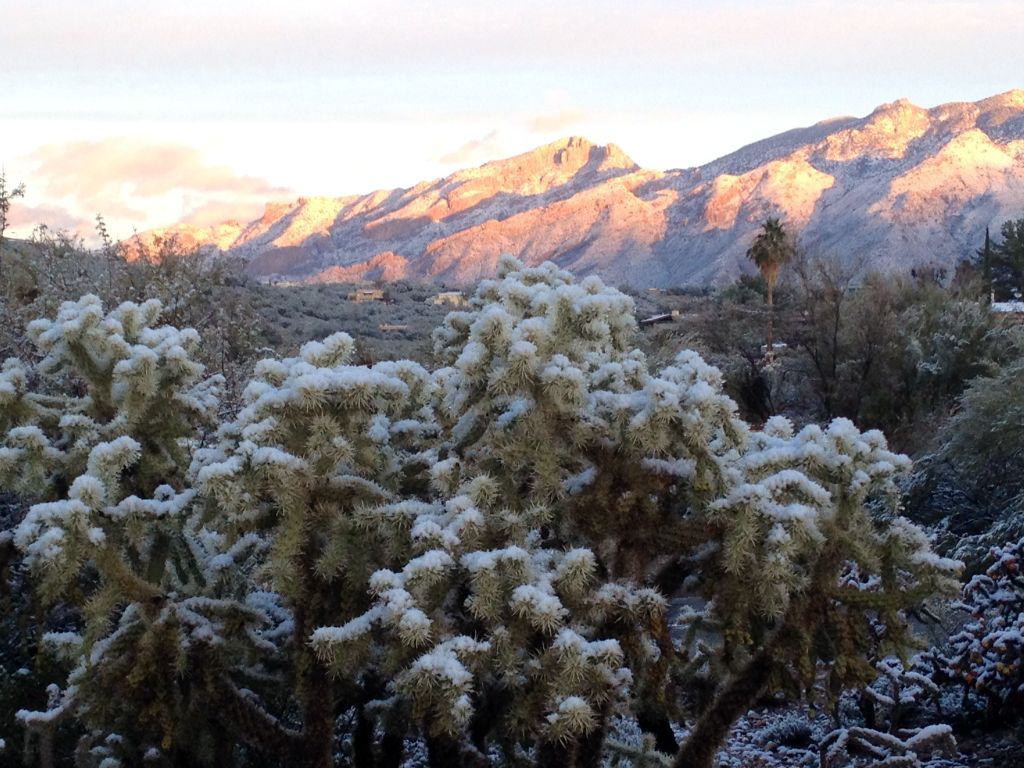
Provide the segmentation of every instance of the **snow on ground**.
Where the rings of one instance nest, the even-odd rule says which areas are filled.
[[[1000,302],[992,302],[991,306],[991,310],[996,313],[1015,314],[1024,314],[1024,301],[1004,301]]]

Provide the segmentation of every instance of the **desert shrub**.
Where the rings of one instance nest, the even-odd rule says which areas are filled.
[[[986,702],[989,714],[1000,719],[1019,720],[1024,714],[1024,576],[1024,539],[991,550],[985,572],[974,576],[964,587],[962,606],[971,616],[963,629],[951,638],[949,649],[942,658],[944,673],[981,697]]]
[[[109,241],[101,218],[97,221],[104,243],[97,249],[88,248],[79,237],[41,227],[36,229],[31,239],[6,255],[5,271],[0,276],[0,357],[31,354],[32,344],[21,330],[34,318],[53,315],[61,304],[87,294],[97,295],[105,305],[114,306],[126,300],[139,303],[152,299],[160,301],[165,322],[181,328],[190,327],[202,332],[205,340],[197,356],[211,370],[224,375],[229,393],[237,393],[250,373],[258,350],[266,345],[264,328],[253,308],[252,291],[239,260],[185,247],[176,238],[136,239],[122,243]]]
[[[753,275],[743,274],[732,284],[723,288],[718,297],[720,301],[743,305],[764,303],[767,291],[766,282],[763,276],[759,274]]]
[[[832,261],[809,259],[797,266],[795,307],[799,315],[786,331],[799,353],[788,358],[789,365],[803,377],[822,417],[846,416],[862,426],[883,429],[905,447],[917,451],[927,448],[931,434],[973,379],[993,372],[1012,346],[1007,332],[996,325],[987,307],[973,296],[956,293],[925,273],[909,276],[870,273]]]
[[[858,726],[839,728],[826,735],[820,746],[820,768],[838,768],[857,764],[856,756],[866,756],[869,765],[887,768],[922,768],[933,763],[931,757],[949,758],[956,754],[956,744],[949,725],[940,724],[898,734],[888,733]]]
[[[782,346],[769,358],[763,345],[768,316],[751,277],[718,292],[714,301],[705,302],[695,327],[703,350],[725,376],[727,391],[736,400],[744,416],[758,423],[779,412],[802,422],[847,417],[863,428],[881,428],[896,445],[915,453],[929,449],[932,437],[971,380],[991,373],[1014,356],[1013,333],[997,324],[987,306],[969,291],[944,287],[937,276],[923,269],[910,276],[870,273],[857,265],[803,255],[787,273],[779,291],[775,323]]]
[[[905,661],[893,656],[881,659],[876,665],[879,677],[861,692],[860,707],[867,727],[894,733],[912,724],[912,720],[926,707],[937,708],[941,689],[932,677],[933,667],[926,656],[917,655]]]
[[[942,546],[976,571],[991,548],[1024,536],[1024,425],[1024,363],[1019,359],[1001,367],[992,375],[975,379],[960,399],[958,409],[941,428],[937,437],[938,448],[922,458],[911,488],[911,501],[915,516],[936,526],[941,532]]]
[[[814,735],[814,727],[812,722],[805,716],[795,713],[788,713],[775,720],[767,726],[758,731],[755,741],[766,746],[771,744],[792,747],[807,747],[812,743]]]
[[[952,758],[958,750],[952,726],[944,722],[945,717],[940,704],[942,689],[934,674],[934,658],[929,651],[906,660],[892,655],[880,659],[875,666],[878,675],[875,681],[861,690],[857,696],[861,720],[843,723],[837,719],[838,727],[819,739],[820,765],[825,767],[862,765],[916,768],[934,764],[932,758]]]

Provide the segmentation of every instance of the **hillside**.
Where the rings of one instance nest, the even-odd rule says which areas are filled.
[[[597,273],[611,282],[648,286],[722,282],[749,268],[744,256],[755,229],[769,215],[782,215],[810,251],[838,258],[859,259],[885,269],[903,269],[922,262],[951,266],[976,247],[985,229],[1024,212],[1024,90],[1016,90],[974,103],[950,103],[926,110],[904,99],[880,106],[865,118],[835,118],[762,140],[698,168],[664,171],[640,169],[620,148],[573,137],[409,188],[338,198],[302,198],[286,205],[268,205],[263,217],[247,223],[228,222],[209,228],[175,227],[147,235],[177,234],[188,243],[206,245],[246,257],[252,275],[319,281],[401,278],[464,284],[492,274],[499,255],[510,252],[532,264],[549,259],[580,274]]]

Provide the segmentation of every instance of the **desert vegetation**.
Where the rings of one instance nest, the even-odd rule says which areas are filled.
[[[970,765],[974,759],[1020,759],[1011,735],[1021,727],[1024,473],[1024,327],[989,303],[1014,298],[1014,222],[954,276],[920,267],[908,275],[874,275],[841,256],[803,253],[777,220],[763,232],[784,245],[784,258],[750,256],[763,270],[717,290],[623,291],[547,264],[530,268],[508,257],[456,312],[426,302],[437,287],[392,283],[383,302],[349,302],[350,285],[257,285],[236,260],[185,250],[172,239],[129,250],[101,234],[100,248],[41,228],[30,241],[0,240],[0,605],[0,764],[237,766]],[[675,320],[639,329],[637,319],[674,310]]]

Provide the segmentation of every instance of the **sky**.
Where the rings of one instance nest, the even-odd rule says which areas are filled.
[[[879,105],[905,96],[921,106],[976,100],[1024,85],[1024,3],[1019,0],[553,0],[174,0],[0,0],[0,160],[9,186],[24,182],[27,193],[11,212],[12,230],[24,236],[37,222],[89,234],[95,214],[102,213],[115,237],[182,221],[198,224],[259,216],[266,202],[318,195],[340,196],[408,185],[518,153],[571,134],[620,145],[640,166],[662,169],[696,166],[774,133],[841,115],[866,115]]]

